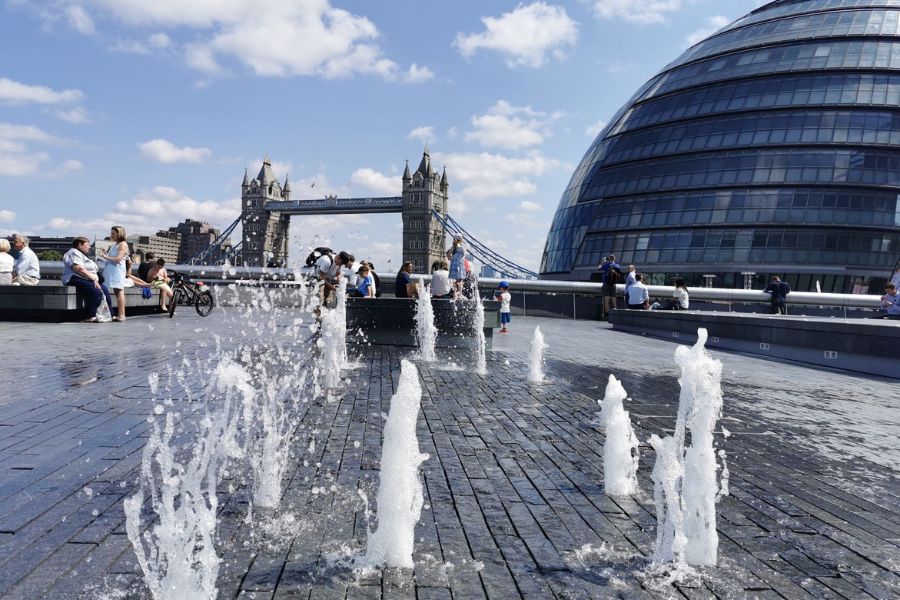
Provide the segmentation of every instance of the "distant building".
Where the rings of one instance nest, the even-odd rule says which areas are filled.
[[[851,0],[786,0],[767,3],[694,45],[647,82],[609,122],[585,154],[562,195],[547,238],[541,266],[542,279],[588,280],[606,254],[615,253],[620,264],[632,263],[652,275],[650,283],[667,283],[682,276],[689,286],[703,286],[707,275],[714,275],[718,287],[742,288],[747,278],[758,289],[777,274],[795,290],[831,292],[879,291],[900,254],[900,37],[896,2]]]
[[[483,265],[480,273],[480,277],[485,278],[498,278],[502,277],[502,273],[489,265]]]
[[[411,174],[408,163],[402,177],[403,260],[413,262],[415,273],[429,273],[432,262],[445,259],[446,237],[440,221],[434,216],[433,209],[446,218],[449,195],[449,186],[445,167],[441,175],[432,168],[429,151],[426,144],[420,164],[416,172]]]
[[[29,236],[29,247],[37,254],[46,251],[55,251],[64,254],[72,248],[74,236],[64,237]]]
[[[167,263],[175,263],[179,262],[179,251],[181,243],[181,239],[179,234],[172,235],[167,230],[154,235],[136,235],[128,237],[128,242],[130,246],[132,256],[136,259],[142,261],[146,252],[153,252],[156,257],[165,259]]]
[[[246,170],[242,184],[242,231],[241,262],[246,266],[264,267],[273,264],[280,266],[286,265],[288,255],[289,215],[267,210],[264,205],[271,201],[289,201],[291,190],[287,175],[283,188],[276,178],[272,169],[270,160],[267,155],[257,177],[251,181]]]
[[[169,228],[168,235],[177,234],[180,238],[180,243],[177,262],[181,264],[188,264],[191,260],[207,250],[219,237],[222,231],[208,223],[190,219],[186,219],[184,222]],[[230,246],[230,240],[226,239],[220,246],[225,247]]]

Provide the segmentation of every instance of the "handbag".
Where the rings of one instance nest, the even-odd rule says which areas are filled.
[[[148,299],[152,298],[152,290],[149,288],[142,288],[141,294],[143,299]]]

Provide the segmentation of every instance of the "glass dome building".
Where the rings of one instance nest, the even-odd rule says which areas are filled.
[[[757,9],[694,46],[652,78],[616,114],[587,151],[563,193],[546,242],[541,267],[542,278],[589,280],[604,255],[615,253],[620,264],[633,263],[655,283],[666,283],[676,276],[686,277],[689,285],[704,285],[704,275],[713,275],[716,287],[742,287],[748,272],[757,288],[772,275],[784,276],[794,289],[842,292],[877,292],[900,256],[900,0],[777,0]]]

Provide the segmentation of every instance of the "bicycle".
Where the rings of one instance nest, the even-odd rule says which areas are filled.
[[[208,286],[202,282],[194,282],[179,273],[170,270],[171,284],[173,295],[169,304],[169,314],[170,318],[174,317],[176,306],[180,304],[188,306],[193,305],[200,316],[205,317],[209,315],[215,306],[214,298]]]

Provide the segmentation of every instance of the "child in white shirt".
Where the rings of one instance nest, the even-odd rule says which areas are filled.
[[[508,290],[510,284],[506,281],[501,281],[499,285],[499,289],[494,298],[501,303],[500,313],[501,327],[498,333],[508,333],[508,325],[511,320],[510,304],[511,300],[511,296]]]

